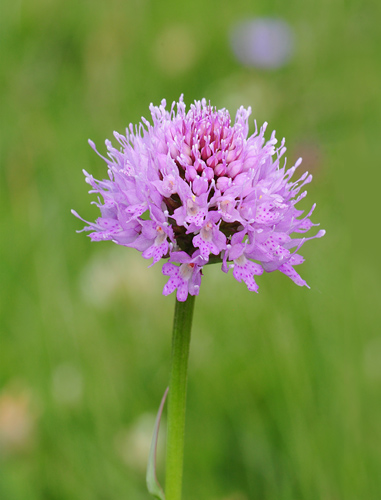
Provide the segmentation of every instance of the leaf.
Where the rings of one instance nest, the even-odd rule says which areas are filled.
[[[169,388],[167,388],[162,398],[156,419],[155,424],[149,455],[146,476],[146,480],[147,486],[149,493],[153,496],[158,500],[165,500],[165,496],[164,492],[157,479],[156,472],[156,457],[159,429],[162,413]]]

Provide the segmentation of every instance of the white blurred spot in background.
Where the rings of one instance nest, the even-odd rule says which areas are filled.
[[[238,61],[246,66],[251,66],[266,69],[277,69],[287,64],[293,55],[294,49],[294,34],[289,24],[283,20],[274,18],[257,18],[257,19],[241,21],[232,27],[230,35],[230,41],[233,52]]]
[[[144,413],[133,423],[129,429],[122,430],[117,433],[114,440],[116,451],[125,464],[135,470],[145,473],[155,424],[156,416],[150,413]],[[157,452],[157,462],[158,466],[164,461],[165,437],[165,431],[166,427],[165,418],[161,418]]]
[[[65,406],[74,406],[81,401],[83,393],[83,379],[79,370],[74,366],[70,364],[61,364],[53,371],[52,382],[52,393],[55,400],[58,403]]]
[[[36,410],[33,404],[31,392],[26,388],[17,383],[4,389],[0,393],[0,457],[5,457],[27,451],[33,443],[35,436]]]
[[[159,264],[149,269],[148,268],[152,261],[144,259],[135,250],[122,247],[111,246],[107,251],[97,253],[89,260],[80,277],[80,286],[84,297],[87,302],[95,306],[105,309],[111,305],[113,301],[119,297],[139,302],[150,297],[154,297],[161,294],[164,281],[161,274],[161,265]]]

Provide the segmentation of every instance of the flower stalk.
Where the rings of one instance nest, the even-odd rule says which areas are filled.
[[[166,500],[181,500],[183,468],[185,425],[187,374],[192,321],[195,297],[189,294],[187,300],[183,302],[176,300],[173,329],[171,368],[168,399],[167,424],[166,476],[165,489],[165,494]]]

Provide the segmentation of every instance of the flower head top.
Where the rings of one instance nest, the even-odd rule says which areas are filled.
[[[288,170],[280,166],[280,159],[286,150],[283,139],[278,149],[274,131],[267,143],[264,138],[267,123],[248,138],[248,118],[252,109],[239,108],[233,125],[227,110],[217,110],[204,100],[195,102],[187,113],[182,97],[167,111],[165,99],[158,107],[150,105],[153,125],[143,118],[138,128],[131,125],[124,136],[114,133],[121,147],[117,149],[107,140],[108,157],[103,157],[108,166],[109,180],[98,181],[85,171],[86,181],[92,188],[90,192],[100,194],[104,200],[96,203],[102,215],[84,228],[93,241],[109,240],[141,251],[144,258],[152,260],[152,265],[163,259],[170,259],[163,266],[162,273],[170,277],[162,292],[166,295],[177,289],[177,299],[184,302],[189,294],[198,295],[203,266],[212,262],[222,262],[222,271],[227,272],[232,267],[235,279],[245,282],[249,290],[258,291],[254,276],[279,269],[301,287],[307,284],[294,269],[294,265],[302,263],[304,258],[297,253],[306,240],[323,236],[324,231],[320,230],[315,236],[291,238],[292,233],[306,233],[314,224],[310,220],[315,204],[306,216],[294,206],[306,195],[306,191],[300,192],[302,187],[311,181],[312,176],[305,173],[296,183],[290,180],[301,160]]]

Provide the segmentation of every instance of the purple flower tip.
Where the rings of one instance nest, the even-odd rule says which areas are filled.
[[[217,110],[204,100],[194,102],[187,113],[182,97],[167,110],[165,100],[158,106],[150,106],[153,124],[144,119],[138,127],[129,126],[125,135],[114,134],[121,147],[117,149],[107,140],[108,157],[101,157],[107,162],[109,179],[98,181],[85,171],[86,181],[91,187],[90,192],[102,195],[103,202],[95,202],[102,214],[94,223],[86,222],[92,241],[111,240],[118,244],[135,248],[147,259],[153,259],[152,265],[163,259],[170,259],[163,266],[163,274],[170,277],[162,292],[167,295],[177,290],[177,299],[184,302],[189,294],[198,296],[203,266],[212,262],[221,262],[224,273],[232,268],[235,279],[245,282],[249,290],[257,292],[258,288],[253,276],[278,269],[300,286],[308,286],[293,268],[305,260],[297,252],[305,241],[325,235],[323,229],[311,237],[290,238],[292,234],[305,233],[314,226],[310,219],[315,206],[303,217],[303,211],[295,208],[296,203],[307,195],[300,190],[312,179],[306,172],[296,183],[291,178],[300,161],[287,171],[279,162],[285,151],[284,139],[277,149],[275,132],[266,143],[264,136],[267,123],[248,138],[248,120],[251,110],[240,107],[233,124],[227,109]],[[95,145],[89,141],[92,148],[96,151]]]

